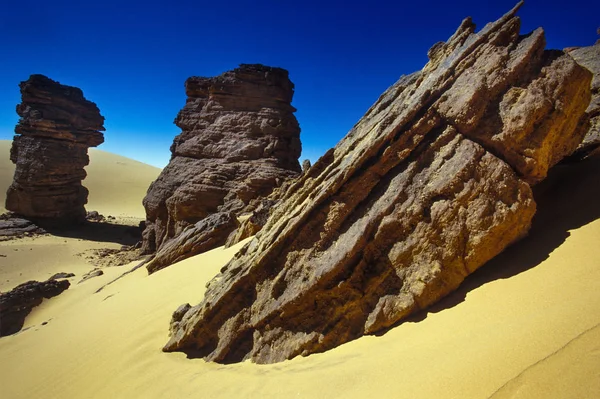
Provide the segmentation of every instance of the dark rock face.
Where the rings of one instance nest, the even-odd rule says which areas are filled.
[[[101,276],[105,273],[101,270],[99,269],[93,269],[82,276],[82,279],[77,283],[79,284],[84,282],[92,278]]]
[[[600,142],[600,40],[595,45],[573,49],[568,52],[570,56],[574,58],[579,64],[591,71],[594,75],[591,86],[592,99],[588,107],[587,112],[590,117],[590,127],[583,141],[577,150],[578,156],[584,157],[592,153],[599,154]]]
[[[0,336],[4,336],[13,334],[21,330],[26,317],[34,307],[42,303],[44,298],[51,298],[58,295],[68,288],[70,284],[68,280],[61,280],[51,279],[45,282],[31,281],[27,282],[16,287],[12,290],[6,293],[0,293]]]
[[[335,148],[327,153],[287,190],[262,230],[222,270],[208,286],[204,300],[173,320],[165,351],[185,350],[211,361],[226,363],[248,359],[261,363],[271,363],[326,350],[363,335],[381,331],[450,293],[471,273],[528,232],[536,207],[529,184],[543,180],[549,167],[576,149],[588,127],[585,111],[589,103],[591,74],[562,52],[544,51],[544,34],[541,28],[525,36],[519,36],[520,19],[514,15],[521,4],[494,23],[488,24],[477,34],[471,19],[466,19],[446,43],[437,43],[429,52],[430,61],[420,72],[404,77],[388,89],[350,132]]]
[[[42,75],[32,75],[29,79],[20,84],[22,103],[17,106],[17,112],[21,118],[15,129],[16,134],[11,149],[11,161],[16,164],[14,179],[7,192],[6,205],[7,209],[38,222],[58,224],[78,223],[85,220],[85,211],[84,206],[87,202],[88,190],[80,184],[86,176],[84,168],[89,162],[87,151],[88,147],[97,146],[104,141],[102,132],[104,119],[95,104],[85,99],[81,90],[77,88],[60,84]]]
[[[60,272],[55,274],[48,279],[48,281],[61,279],[65,279],[70,278],[75,276],[75,274],[73,273]]]
[[[166,242],[157,252],[155,256],[146,266],[147,270],[151,273],[197,254],[202,253],[219,246],[224,245],[229,235],[239,225],[235,216],[232,212],[218,212],[207,217],[198,222],[193,226],[189,227],[176,237]]]
[[[286,179],[298,175],[300,171],[298,160],[301,150],[299,135],[300,130],[291,103],[294,87],[286,70],[258,65],[242,65],[236,69],[213,78],[193,77],[186,81],[187,102],[174,121],[183,131],[175,139],[171,147],[172,159],[155,182],[151,185],[143,202],[146,210],[147,219],[144,233],[143,252],[150,253],[159,250],[166,242],[179,235],[188,227],[194,225],[210,215],[222,212],[239,214],[250,206],[252,200],[266,196]]]
[[[266,224],[273,210],[282,199],[291,187],[298,183],[300,176],[296,178],[287,180],[280,186],[274,189],[272,193],[267,197],[253,202],[258,204],[251,213],[250,215],[244,215],[237,229],[230,234],[225,243],[225,247],[230,247],[253,235],[257,234]],[[303,169],[303,175],[309,169]],[[305,159],[304,163],[309,161]]]
[[[310,161],[311,160],[305,159],[302,164],[302,172],[305,173],[309,170],[311,166],[312,166]]]
[[[0,241],[4,241],[16,238],[20,238],[26,236],[32,236],[46,233],[46,231],[32,222],[28,220],[11,213],[8,213],[0,215]]]
[[[261,203],[247,219],[243,220],[235,231],[229,235],[225,244],[226,248],[234,245],[245,239],[254,235],[266,224],[272,208],[277,202],[271,194],[267,199],[262,199]]]

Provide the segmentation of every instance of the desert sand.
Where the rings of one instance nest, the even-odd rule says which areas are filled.
[[[133,265],[105,268],[104,275],[78,284],[80,274],[94,267],[76,254],[90,248],[118,247],[120,243],[88,237],[36,237],[0,243],[0,279],[0,290],[7,290],[30,278],[44,279],[56,272],[76,272],[69,290],[33,309],[20,333],[0,339],[0,398],[365,398],[600,398],[600,226],[600,207],[596,206],[600,191],[600,158],[565,167],[557,167],[535,191],[539,209],[531,234],[469,277],[460,289],[429,310],[379,336],[364,337],[327,352],[272,365],[241,364],[223,365],[188,358],[182,353],[162,353],[161,348],[167,341],[170,315],[182,303],[196,304],[201,300],[206,284],[245,242],[228,249],[219,248],[181,262],[149,276],[143,267],[95,293],[97,289],[121,274]],[[159,173],[155,168],[100,151],[91,151],[91,162],[84,185],[91,191],[87,209],[122,217],[143,218],[142,199],[150,180]],[[0,163],[0,192],[3,196],[12,176],[7,164]],[[4,146],[0,148],[0,162],[7,160]]]
[[[0,242],[0,291],[6,291],[21,283],[32,279],[45,280],[55,273],[54,270],[68,270],[77,275],[77,281],[87,272],[93,269],[93,264],[86,262],[85,258],[92,249],[107,248],[114,249],[133,244],[136,239],[127,233],[131,226],[136,226],[146,217],[141,201],[149,185],[160,174],[160,169],[137,161],[96,149],[89,150],[90,164],[86,169],[88,175],[84,182],[89,191],[87,210],[95,210],[105,216],[113,216],[109,223],[99,224],[87,229],[81,234],[74,234],[68,231],[62,232],[60,236],[45,236],[16,240],[8,242]],[[4,204],[6,196],[6,190],[12,181],[15,168],[9,157],[12,140],[0,140],[0,213],[5,212]]]

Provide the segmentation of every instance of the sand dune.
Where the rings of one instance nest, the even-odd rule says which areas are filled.
[[[106,216],[127,216],[142,219],[146,216],[141,202],[151,182],[158,177],[161,169],[131,159],[93,148],[89,150],[90,163],[86,168],[87,176],[82,184],[90,190],[86,210],[95,210]],[[0,213],[5,212],[6,189],[12,181],[15,167],[9,158],[11,140],[0,140]]]
[[[238,364],[226,366],[188,358],[182,353],[163,354],[160,349],[167,340],[168,324],[172,311],[185,301],[195,305],[201,300],[206,284],[243,244],[227,249],[219,248],[179,263],[150,276],[141,268],[95,294],[96,289],[122,273],[125,268],[105,268],[105,275],[70,287],[65,293],[42,304],[26,320],[27,331],[0,339],[0,398],[278,398],[291,397],[314,398],[600,398],[600,256],[600,209],[596,203],[600,192],[600,159],[554,170],[550,178],[536,188],[539,208],[531,234],[467,279],[461,289],[428,311],[379,336],[364,337],[327,352],[272,365]],[[82,247],[103,244],[71,238],[44,237],[0,244],[0,254],[8,254],[0,269],[22,269],[28,274],[27,262],[38,263],[38,274],[85,269],[81,259],[73,255]],[[119,201],[130,201],[100,178],[97,184],[107,188],[97,209],[108,209]],[[52,262],[41,263],[38,257],[51,258],[46,248],[61,243],[65,248],[52,254]],[[97,183],[85,182],[90,189]]]

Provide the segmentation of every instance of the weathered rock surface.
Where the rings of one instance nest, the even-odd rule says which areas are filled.
[[[15,129],[16,135],[13,141],[10,157],[16,168],[13,182],[7,191],[6,208],[35,221],[55,224],[76,223],[84,221],[86,213],[84,207],[87,202],[88,190],[80,184],[86,176],[84,168],[89,162],[87,148],[103,143],[104,120],[95,104],[85,99],[80,88],[63,85],[42,75],[32,75],[28,80],[20,83],[22,102],[16,107],[20,119]]]
[[[251,215],[241,222],[237,229],[230,234],[224,246],[229,247],[234,245],[241,241],[258,233],[266,223],[270,214],[272,207],[276,204],[277,200],[272,199],[272,195],[263,200],[262,198],[261,204],[253,211]]]
[[[574,58],[578,63],[586,68],[594,74],[591,89],[592,99],[587,109],[590,119],[590,127],[583,141],[577,150],[578,157],[584,157],[592,153],[600,153],[600,118],[600,40],[595,45],[573,49],[568,52],[570,56]]]
[[[83,275],[81,280],[77,283],[79,284],[84,282],[92,278],[101,276],[105,273],[101,270],[96,268],[92,270]]]
[[[75,276],[75,274],[74,273],[60,272],[58,273],[56,273],[49,278],[48,281],[62,279],[67,279]]]
[[[261,65],[244,65],[214,78],[192,77],[185,82],[187,102],[174,121],[183,131],[175,139],[171,147],[172,159],[155,182],[151,185],[143,202],[146,210],[147,219],[144,233],[143,252],[150,253],[159,250],[170,240],[179,235],[187,228],[218,212],[240,214],[254,199],[266,196],[286,179],[298,175],[300,171],[298,160],[301,150],[299,135],[300,130],[291,105],[294,86],[285,70]]]
[[[124,245],[120,249],[110,248],[92,248],[77,254],[79,256],[85,259],[90,264],[97,268],[101,268],[127,265],[127,264],[147,258],[147,256],[140,254],[139,247],[139,243],[131,246]]]
[[[205,252],[216,247],[224,245],[229,235],[239,225],[233,212],[218,212],[207,217],[198,222],[193,226],[189,227],[176,237],[166,242],[157,252],[153,259],[147,263],[146,268],[151,273],[197,254]]]
[[[240,222],[239,227],[230,234],[225,243],[225,247],[233,246],[241,241],[258,233],[266,224],[273,210],[282,199],[290,188],[299,181],[300,175],[296,178],[292,179],[288,179],[280,186],[274,189],[268,197],[255,200],[251,204],[254,209],[250,214],[243,215],[239,218]],[[309,170],[303,166],[303,174]],[[302,164],[310,161],[306,160]]]
[[[8,213],[0,215],[0,241],[5,241],[16,238],[20,238],[26,236],[30,236],[47,233],[46,231],[29,220],[23,218],[11,213]]]
[[[445,43],[437,43],[428,53],[430,60],[421,72],[406,76],[390,87],[336,148],[326,154],[291,186],[262,229],[208,285],[204,300],[173,321],[165,351],[183,350],[211,361],[226,363],[249,359],[263,364],[327,350],[350,340],[385,329],[433,303],[456,288],[464,278],[527,233],[536,208],[530,185],[544,178],[549,167],[576,149],[587,129],[587,116],[584,112],[589,103],[591,74],[562,52],[544,50],[545,43],[542,28],[524,36],[519,36],[520,19],[514,15],[521,4],[477,33],[470,18],[465,19],[454,35]]]
[[[58,295],[68,288],[70,284],[68,280],[60,280],[52,279],[44,282],[32,281],[24,283],[5,293],[0,293],[0,336],[5,336],[13,334],[21,330],[26,317],[34,307],[42,303],[44,298],[51,298]]]

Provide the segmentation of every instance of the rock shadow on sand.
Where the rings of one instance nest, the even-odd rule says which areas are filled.
[[[107,222],[96,222],[86,221],[83,224],[71,227],[51,227],[44,226],[45,230],[52,235],[60,237],[79,239],[90,241],[114,243],[126,246],[131,246],[141,241],[141,231],[139,227],[130,225],[125,225]]]
[[[531,229],[527,237],[514,244],[465,279],[458,289],[430,307],[405,320],[405,322],[418,322],[424,320],[429,313],[436,313],[455,306],[463,302],[469,292],[495,280],[510,278],[533,268],[546,260],[553,251],[565,242],[570,235],[570,230],[577,229],[600,218],[600,208],[597,203],[600,196],[600,157],[594,157],[577,163],[564,163],[556,166],[549,173],[547,179],[533,188],[538,210],[533,220]],[[395,325],[375,335],[382,335],[398,325]]]

